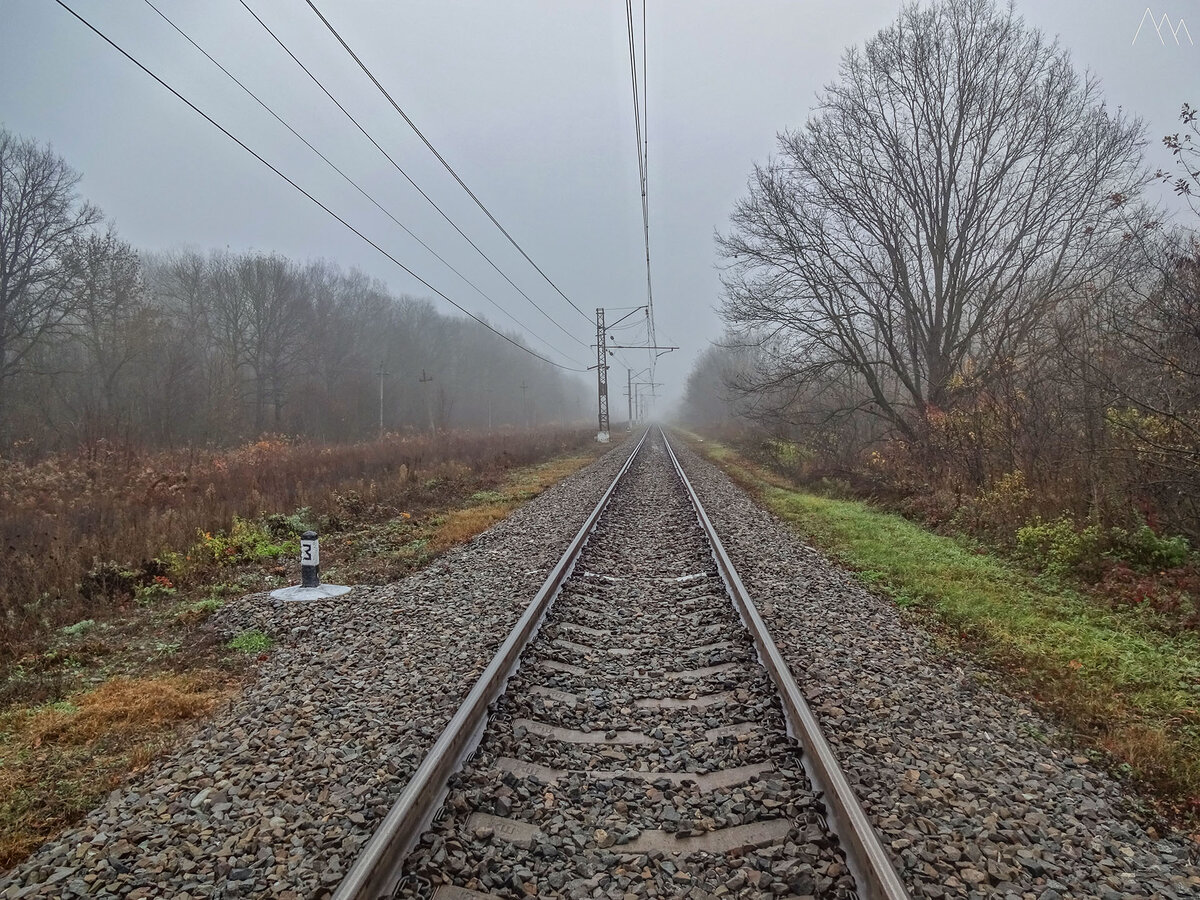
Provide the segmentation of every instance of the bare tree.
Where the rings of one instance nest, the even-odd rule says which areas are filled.
[[[153,316],[145,301],[137,252],[110,227],[105,233],[91,233],[75,240],[64,254],[63,265],[73,312],[69,321],[71,340],[61,354],[79,357],[70,366],[75,377],[71,392],[76,414],[72,417],[79,435],[84,438],[114,437],[131,424],[133,397],[129,383],[135,367],[148,350],[148,338],[154,329]]]
[[[266,427],[268,401],[272,411],[271,427],[280,429],[288,388],[287,380],[300,351],[300,340],[307,327],[309,307],[302,294],[299,275],[292,264],[278,255],[247,254],[237,264],[237,277],[243,308],[247,315],[245,356],[254,376],[254,430],[259,433]]]
[[[7,386],[45,336],[60,326],[71,313],[71,296],[63,277],[62,258],[71,243],[102,218],[98,209],[77,199],[76,187],[81,177],[50,149],[0,128],[0,440],[6,433]]]
[[[1034,348],[1029,340],[1048,310],[1096,277],[1096,264],[1130,232],[1134,198],[1143,182],[1141,125],[1105,109],[1095,79],[1076,73],[1066,51],[990,0],[947,0],[931,5],[908,4],[895,23],[843,58],[840,80],[827,88],[806,127],[779,136],[780,157],[753,171],[749,195],[732,214],[733,230],[718,241],[729,262],[723,313],[730,325],[786,349],[766,379],[845,383],[846,372],[862,387],[850,405],[863,402],[909,439],[918,439],[929,412],[951,405],[961,384],[986,384],[993,373]]]

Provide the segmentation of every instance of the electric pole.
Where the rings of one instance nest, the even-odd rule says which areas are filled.
[[[520,386],[523,395],[522,404],[522,408],[525,428],[529,430],[529,416],[527,400],[527,393],[528,387],[523,378],[523,380]]]
[[[430,393],[430,389],[426,387],[425,391],[427,408],[427,412],[429,419],[431,433],[434,433],[436,430],[433,417]],[[428,376],[423,368],[422,373],[419,380],[422,384],[427,385],[433,382],[433,376]]]
[[[633,427],[633,399],[632,376],[632,370],[627,368],[627,392],[628,414],[628,430],[632,431]]]
[[[381,361],[378,374],[379,374],[379,434],[381,438],[384,433],[384,380],[385,376],[390,376],[391,373],[385,372],[383,362]]]

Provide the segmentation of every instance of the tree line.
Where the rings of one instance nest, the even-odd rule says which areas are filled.
[[[366,439],[385,430],[518,426],[586,420],[590,396],[584,384],[506,342],[475,321],[440,314],[430,301],[392,294],[383,282],[326,261],[294,261],[274,253],[184,250],[154,254],[139,253],[77,192],[81,177],[49,147],[0,128],[0,457],[14,451],[37,453],[101,439],[148,446],[226,445],[271,432],[328,441]]]
[[[1200,129],[1195,108],[1183,105],[1180,132],[1164,138],[1165,169],[1148,166],[1144,123],[1106,105],[1098,80],[1077,70],[1065,49],[992,0],[945,0],[905,6],[894,24],[843,57],[839,73],[803,126],[780,133],[777,156],[755,169],[719,245],[724,262],[726,339],[703,355],[689,379],[685,410],[694,421],[749,420],[809,447],[825,471],[855,474],[872,484],[926,497],[946,516],[968,498],[1020,483],[1020,515],[1066,511],[1081,521],[1140,522],[1200,537],[1200,243],[1195,225],[1171,217],[1151,201],[1153,184],[1167,183],[1194,213],[1200,181]]]

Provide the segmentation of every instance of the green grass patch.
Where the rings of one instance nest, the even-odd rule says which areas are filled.
[[[1166,805],[1165,811],[1195,817],[1200,810],[1200,643],[1195,634],[1166,634],[1136,610],[1116,611],[1067,588],[1041,581],[1018,567],[953,538],[932,533],[903,518],[855,500],[833,499],[812,494],[745,460],[728,447],[706,442],[694,445],[815,546],[855,572],[867,584],[931,625],[941,638],[1004,673],[1007,686],[1029,694],[1090,745],[1104,749],[1121,767],[1149,785]]]
[[[96,626],[96,620],[88,618],[61,628],[59,630],[62,635],[71,638],[77,638],[85,634]]]
[[[273,646],[274,642],[270,636],[257,629],[252,629],[241,632],[228,642],[228,648],[251,654],[265,652]]]
[[[493,490],[481,490],[472,494],[469,499],[471,503],[482,503],[482,504],[506,502],[509,498],[503,493]]]

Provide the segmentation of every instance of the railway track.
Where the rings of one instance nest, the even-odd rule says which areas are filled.
[[[568,897],[739,896],[903,898],[908,896],[723,549],[664,434],[646,433],[335,893],[335,900],[369,900],[393,896],[461,900],[552,895]]]

